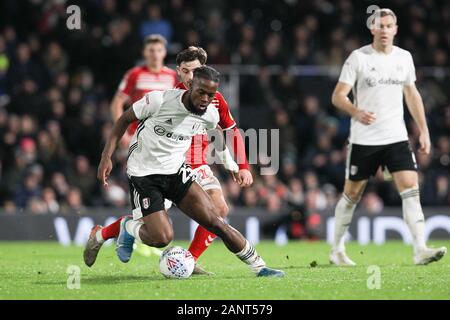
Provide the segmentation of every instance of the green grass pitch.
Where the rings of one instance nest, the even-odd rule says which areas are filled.
[[[91,268],[86,267],[82,260],[82,247],[63,247],[55,243],[47,242],[0,242],[0,299],[216,299],[450,299],[450,259],[446,255],[441,261],[425,266],[416,266],[412,264],[411,248],[399,242],[390,242],[381,246],[372,245],[362,246],[351,242],[347,249],[349,255],[359,266],[340,268],[330,266],[328,262],[329,246],[323,242],[291,242],[285,246],[277,246],[272,242],[265,242],[258,244],[257,249],[269,266],[285,270],[287,274],[283,279],[268,279],[256,278],[243,263],[227,251],[222,242],[216,241],[200,259],[202,265],[216,274],[212,276],[194,276],[186,280],[167,280],[159,273],[157,256],[145,257],[135,253],[128,264],[122,264],[115,255],[114,246],[103,247],[95,265]],[[78,265],[81,271],[80,289],[67,289],[68,274],[66,272],[69,265]],[[381,289],[369,289],[367,285],[371,264],[380,267]],[[436,247],[443,245],[450,247],[450,240],[430,243]],[[187,242],[175,242],[185,247]]]

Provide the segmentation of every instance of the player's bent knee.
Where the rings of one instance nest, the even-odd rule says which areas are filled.
[[[159,248],[163,248],[169,245],[171,241],[163,241],[159,242],[155,242],[151,244],[152,247]]]
[[[220,211],[218,207],[212,203],[207,203],[209,204],[204,204],[205,211],[209,216],[210,217],[206,220],[209,222],[211,221],[212,222],[214,217],[220,216]]]
[[[164,232],[160,234],[153,240],[152,246],[155,247],[160,248],[164,247],[168,245],[172,242],[173,238],[173,232]]]
[[[401,187],[402,190],[413,189],[419,189],[419,187],[416,181],[408,181],[404,183],[403,183]]]
[[[361,198],[362,190],[358,188],[348,188],[344,190],[344,195],[351,200],[351,201],[356,203],[359,202],[360,198]]]
[[[219,212],[217,212],[219,216],[223,218],[227,217],[229,212],[229,208],[227,204],[223,203],[225,204],[220,205],[217,210]]]
[[[348,199],[349,198],[352,202],[358,203],[360,199],[363,192],[367,183],[367,181],[351,181],[347,180],[344,186],[344,193]]]
[[[353,193],[350,195],[348,195],[349,199],[353,202],[355,203],[359,202],[360,196],[359,198],[359,193]]]
[[[351,202],[356,204],[360,201],[361,197],[361,194],[358,192],[344,192],[343,195]]]
[[[214,189],[214,193],[209,193],[213,200],[213,204],[215,207],[214,211],[216,215],[221,217],[224,218],[228,215],[229,211],[229,208],[221,192],[219,193],[215,190]]]

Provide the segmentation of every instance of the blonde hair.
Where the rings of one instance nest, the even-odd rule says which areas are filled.
[[[374,24],[376,19],[379,18],[387,16],[392,16],[394,19],[395,23],[397,23],[397,17],[393,11],[391,9],[387,8],[380,8],[375,11],[373,15],[374,17],[373,21],[372,19],[372,24]]]

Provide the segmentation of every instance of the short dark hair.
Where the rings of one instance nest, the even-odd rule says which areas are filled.
[[[183,62],[190,62],[198,59],[201,64],[201,65],[205,65],[207,60],[207,54],[206,52],[203,48],[199,47],[191,46],[177,54],[176,59],[176,63],[179,67]]]
[[[202,66],[200,67],[195,69],[193,73],[193,77],[196,78],[202,78],[208,80],[210,80],[218,83],[220,81],[219,77],[220,73],[213,68],[209,66]]]
[[[164,45],[165,46],[167,46],[167,41],[162,35],[158,34],[152,34],[145,37],[144,42],[144,46],[148,45],[149,44],[160,43]]]

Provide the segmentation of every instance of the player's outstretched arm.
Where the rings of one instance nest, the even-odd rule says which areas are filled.
[[[372,112],[367,111],[356,107],[350,100],[348,97],[352,87],[348,84],[342,82],[338,82],[336,86],[332,95],[332,104],[337,108],[345,112],[358,121],[365,125],[369,125],[373,123],[376,119],[376,115]]]
[[[129,125],[133,122],[138,120],[132,107],[122,114],[122,116],[118,119],[113,128],[111,136],[109,137],[103,150],[101,160],[98,168],[97,177],[103,184],[105,187],[107,184],[107,179],[112,169],[112,165],[111,158],[114,152],[118,142],[121,139]]]
[[[426,121],[423,101],[420,94],[417,89],[414,83],[413,84],[404,86],[404,93],[405,99],[408,109],[410,113],[417,125],[419,129],[420,134],[419,139],[420,147],[419,152],[426,154],[430,152],[431,145],[428,127]]]

